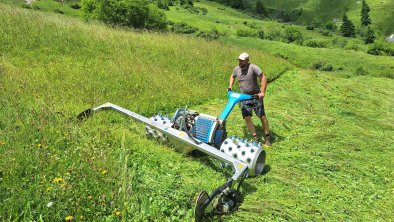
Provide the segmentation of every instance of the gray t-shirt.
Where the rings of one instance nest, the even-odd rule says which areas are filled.
[[[256,65],[254,64],[249,64],[242,68],[242,69],[238,66],[234,68],[233,73],[233,77],[238,78],[239,83],[241,92],[247,94],[256,94],[260,92],[260,88],[257,82],[257,77],[261,75],[262,73],[261,69]]]

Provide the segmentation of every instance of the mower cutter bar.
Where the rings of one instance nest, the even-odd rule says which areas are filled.
[[[248,168],[248,165],[232,157],[205,143],[196,143],[195,139],[191,138],[183,131],[178,130],[159,123],[155,122],[148,118],[131,111],[123,108],[108,102],[95,108],[88,109],[80,113],[77,117],[79,120],[92,116],[96,112],[103,110],[111,109],[121,113],[143,123],[160,131],[170,138],[183,142],[186,145],[191,146],[202,152],[203,152],[220,160],[229,164],[232,164],[233,169],[235,173],[231,178],[234,180],[239,180],[244,174]]]

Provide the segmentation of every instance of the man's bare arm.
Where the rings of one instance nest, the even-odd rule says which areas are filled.
[[[263,72],[260,76],[259,74],[259,78],[261,83],[260,94],[259,96],[260,98],[265,96],[266,89],[267,85],[267,79],[265,75],[264,74]]]
[[[231,75],[229,81],[229,87],[227,88],[232,89],[235,78],[233,75]]]

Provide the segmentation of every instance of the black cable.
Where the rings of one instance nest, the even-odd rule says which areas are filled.
[[[237,188],[237,192],[241,192],[239,190],[241,185],[245,178],[247,178],[248,174],[248,172],[245,172],[242,177],[239,183],[238,184]]]
[[[186,126],[187,125],[186,118],[186,111],[183,116],[183,119],[184,123],[182,124],[182,128],[185,133],[186,131],[186,133],[190,139],[192,139],[195,143],[199,145],[203,143],[202,142],[193,137],[188,130]]]

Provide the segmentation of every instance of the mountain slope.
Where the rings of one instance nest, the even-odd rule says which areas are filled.
[[[198,29],[203,32],[209,32],[213,29],[218,30],[223,35],[218,40],[232,44],[237,44],[241,47],[249,47],[261,50],[286,59],[292,64],[300,67],[313,69],[319,66],[328,66],[332,70],[340,72],[346,75],[368,75],[378,77],[383,77],[394,78],[394,73],[393,58],[389,56],[376,56],[365,53],[371,45],[365,45],[360,39],[353,39],[334,36],[324,36],[316,31],[310,31],[305,29],[305,27],[296,25],[286,25],[273,21],[264,21],[249,17],[235,10],[210,1],[201,1],[195,4],[195,7],[206,8],[208,12],[205,15],[201,13],[196,14],[175,6],[166,12],[168,19],[175,22],[183,22]],[[283,37],[289,27],[302,33],[304,43],[303,46],[284,43],[279,41],[287,41]],[[239,30],[254,33],[262,31],[266,39],[261,39],[256,36],[252,37],[243,37],[238,35]],[[317,45],[323,45],[322,48],[316,48],[308,47],[308,41]],[[277,41],[268,41],[272,38]]]
[[[298,220],[384,220],[394,217],[392,195],[394,171],[393,123],[394,85],[392,79],[357,76],[343,78],[333,73],[309,71],[296,68],[283,59],[277,58],[261,50],[169,34],[141,32],[125,29],[112,29],[99,24],[87,23],[61,16],[28,10],[18,10],[0,4],[0,154],[0,220],[5,221],[59,221],[68,219],[94,221],[100,220],[151,221],[192,221],[195,196],[202,190],[210,191],[222,184],[231,173],[228,169],[221,169],[219,162],[206,156],[196,157],[175,152],[171,147],[145,139],[142,125],[114,113],[102,112],[83,122],[75,121],[74,116],[85,109],[109,101],[147,116],[157,113],[172,114],[176,108],[187,105],[192,109],[214,115],[220,113],[226,102],[226,90],[229,76],[241,51],[249,51],[252,61],[261,66],[270,79],[265,103],[275,141],[273,147],[267,151],[267,167],[263,175],[247,179],[242,186],[244,201],[239,211],[216,220],[237,221]],[[236,108],[229,118],[228,127],[229,133],[250,138],[239,112]],[[273,81],[277,73],[283,74]]]
[[[341,19],[344,12],[348,10],[347,14],[348,14],[353,23],[360,27],[361,1],[341,0],[322,0],[318,1],[310,0],[276,1],[274,0],[264,0],[265,4],[269,7],[279,9],[286,9],[290,10],[303,8],[303,12],[299,20],[300,23],[306,25],[310,24],[315,19],[319,19],[324,22],[334,19]],[[394,31],[394,22],[393,18],[394,2],[389,0],[388,1],[374,0],[368,0],[365,2],[371,7],[370,15],[372,22],[372,26],[386,35],[391,35]]]

